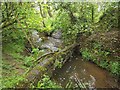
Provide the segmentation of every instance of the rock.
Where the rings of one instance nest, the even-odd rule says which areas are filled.
[[[49,49],[54,52],[54,51],[58,51],[58,47],[59,49],[61,45],[62,47],[62,41],[60,39],[56,39],[52,37],[48,37],[48,39],[41,45],[41,49],[45,49],[45,48]]]
[[[40,47],[42,40],[39,36],[39,35],[38,31],[34,30],[35,31],[32,31],[31,39],[34,46],[36,47]]]
[[[52,41],[48,39],[49,40],[47,40],[41,45],[41,49],[45,49],[46,48],[52,50],[53,52],[58,50],[57,46],[56,48],[55,46],[55,42],[52,42]]]
[[[32,39],[36,41],[39,39],[39,36],[37,31],[35,30],[33,31],[32,32]]]
[[[47,49],[45,48],[49,49],[54,52],[55,51],[59,50],[58,49],[57,47],[54,47],[53,43],[49,42],[51,43],[47,42],[41,45],[41,49]]]
[[[54,43],[52,44],[56,47],[60,47],[62,44],[62,40],[60,39],[56,39],[52,37],[48,37],[48,40],[52,43]]]
[[[44,37],[44,33],[39,34],[39,32],[35,30],[33,31],[32,32],[31,39],[34,46],[39,48],[42,49],[48,49],[52,51],[52,52],[57,51],[58,51],[58,47],[59,49],[62,45],[62,40],[60,39],[62,34],[61,31],[62,30],[55,31],[52,35],[52,37],[46,37],[46,39],[42,39],[42,34]]]
[[[52,33],[52,37],[56,39],[60,39],[62,37],[62,33],[61,29],[58,30]]]

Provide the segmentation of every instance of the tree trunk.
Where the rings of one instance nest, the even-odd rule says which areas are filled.
[[[32,84],[36,85],[39,80],[41,80],[43,75],[45,74],[52,75],[53,70],[55,69],[54,62],[57,60],[59,60],[59,56],[66,56],[62,58],[64,58],[63,63],[63,64],[68,60],[66,59],[72,55],[70,54],[77,45],[76,43],[75,43],[71,45],[66,48],[65,48],[58,52],[56,50],[56,52],[44,55],[38,58],[37,61],[38,59],[40,62],[34,67],[31,68],[33,69],[27,72],[29,73],[26,73],[25,77],[24,75],[25,80],[21,82],[20,81],[18,85],[16,85],[16,88],[20,88],[18,87],[23,88],[27,88],[25,87],[30,88],[30,84],[32,83]],[[49,56],[50,57],[45,59],[45,57],[48,57],[46,56],[50,55],[52,56]],[[41,60],[43,61],[41,61],[39,60]],[[43,58],[44,57],[44,60]]]
[[[92,23],[94,23],[94,6],[92,4]]]

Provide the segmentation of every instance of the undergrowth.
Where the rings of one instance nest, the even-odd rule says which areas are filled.
[[[43,89],[48,88],[60,88],[62,87],[56,84],[56,83],[52,81],[48,75],[43,75],[43,78],[38,82],[36,86],[32,84],[31,85],[32,88],[39,88]]]
[[[113,74],[119,76],[120,76],[120,63],[116,60],[109,60],[107,59],[108,57],[111,53],[107,51],[103,50],[102,51],[102,46],[101,45],[97,43],[96,45],[95,42],[92,49],[84,48],[86,49],[81,49],[82,57],[86,60],[91,61],[95,63],[99,66],[108,70]]]

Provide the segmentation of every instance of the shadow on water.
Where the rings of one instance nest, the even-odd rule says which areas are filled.
[[[62,68],[58,68],[53,72],[53,76],[52,77],[54,81],[63,87],[65,87],[70,79],[73,78],[77,77],[79,81],[82,81],[80,82],[85,83],[88,88],[92,87],[95,88],[118,88],[118,84],[116,79],[112,77],[112,75],[107,71],[99,67],[95,64],[91,62],[87,61],[83,61],[83,60],[80,55],[77,55],[77,57],[74,57],[64,64]]]

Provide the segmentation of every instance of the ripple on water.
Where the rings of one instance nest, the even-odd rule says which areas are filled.
[[[115,83],[115,78],[114,78],[110,75],[108,71],[105,70],[100,68],[96,65],[90,62],[84,61],[80,58],[82,57],[77,57],[76,59],[78,60],[75,60],[75,58],[71,59],[71,62],[64,63],[66,64],[60,69],[56,69],[53,73],[53,79],[59,84],[61,84],[61,86],[65,87],[69,80],[73,78],[75,78],[75,76],[76,76],[78,80],[84,83],[86,83],[84,84],[90,88],[107,88],[118,87],[118,85],[116,81]]]

